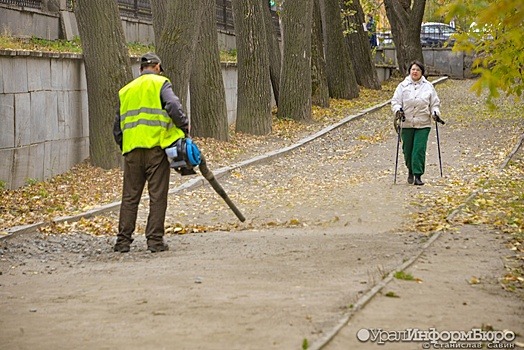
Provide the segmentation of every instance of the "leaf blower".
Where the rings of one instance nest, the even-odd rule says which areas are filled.
[[[192,175],[196,174],[194,169],[197,165],[203,177],[210,183],[213,188],[223,199],[241,222],[245,222],[245,218],[228,196],[216,179],[214,175],[207,166],[205,158],[191,138],[182,138],[179,139],[169,147],[165,149],[168,159],[170,163],[170,167],[174,169],[183,176]]]

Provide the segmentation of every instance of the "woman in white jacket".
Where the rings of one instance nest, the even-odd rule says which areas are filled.
[[[408,184],[424,185],[421,178],[425,171],[425,160],[428,137],[431,129],[432,119],[441,122],[440,116],[440,101],[436,92],[432,84],[424,78],[425,69],[423,64],[418,61],[413,61],[409,66],[409,74],[397,87],[391,102],[392,110],[395,114],[395,127],[398,133],[398,125],[400,125],[403,152],[406,165],[408,169]]]

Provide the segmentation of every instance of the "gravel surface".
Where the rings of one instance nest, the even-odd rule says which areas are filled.
[[[490,120],[481,99],[467,92],[473,81],[448,81],[437,86],[447,126],[439,128],[445,176],[440,179],[435,134],[431,132],[427,161],[426,185],[422,187],[409,186],[405,181],[407,174],[403,166],[399,167],[398,185],[393,185],[396,142],[389,107],[365,115],[296,150],[276,159],[236,170],[218,180],[248,220],[242,224],[209,185],[170,196],[166,223],[170,233],[176,232],[178,226],[190,224],[206,232],[165,236],[171,250],[156,254],[147,253],[143,231],[147,214],[147,200],[142,202],[136,239],[129,254],[112,253],[113,236],[92,236],[81,232],[65,235],[34,233],[17,235],[0,241],[0,348],[50,348],[203,349],[297,349],[320,340],[335,327],[357,301],[386,275],[419,252],[429,237],[428,233],[412,231],[414,214],[425,210],[427,202],[445,195],[450,187],[473,183],[484,171],[500,164],[522,132],[522,116],[509,115],[503,120]],[[447,305],[418,294],[408,297],[427,313],[412,317],[413,322],[425,325],[433,319],[447,320],[439,316]],[[514,310],[522,310],[522,299],[501,289],[491,288],[492,294],[470,294],[475,302],[492,304],[497,297]],[[488,321],[496,326],[524,333],[521,322],[515,317],[503,317],[493,310]],[[439,278],[461,273],[462,259],[471,260],[469,256],[458,254],[453,260],[437,260],[447,268]],[[469,327],[473,312],[453,313],[454,327]],[[495,255],[485,262],[492,278],[504,271]],[[478,258],[489,245],[470,246]],[[361,344],[342,341],[340,348],[358,349]],[[358,322],[373,327],[375,313]],[[391,318],[405,306],[389,305]],[[428,264],[427,274],[438,274],[441,268],[435,269]],[[440,289],[453,299],[454,289]],[[275,141],[274,150],[290,141]],[[498,253],[505,254],[501,238]],[[108,213],[109,217],[117,221],[117,213]],[[173,187],[182,182],[178,178],[173,180]],[[389,327],[396,326],[389,317]],[[471,189],[464,188],[465,197]]]

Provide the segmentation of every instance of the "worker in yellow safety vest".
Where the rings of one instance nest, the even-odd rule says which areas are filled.
[[[124,165],[123,188],[118,230],[114,251],[124,253],[129,252],[136,223],[138,207],[146,181],[150,198],[149,213],[146,228],[147,247],[150,252],[158,252],[168,250],[168,246],[163,240],[170,172],[170,164],[164,150],[176,141],[189,135],[189,121],[183,110],[179,98],[175,95],[170,80],[164,76],[160,58],[152,53],[147,53],[140,58],[140,76],[119,90],[119,103],[113,131],[114,137],[124,156]]]

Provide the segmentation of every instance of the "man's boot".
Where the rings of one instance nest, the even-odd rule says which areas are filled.
[[[126,237],[120,234],[118,234],[116,242],[114,248],[113,247],[114,252],[126,253],[130,251],[130,246],[134,239]]]
[[[414,185],[419,186],[424,185],[424,182],[422,182],[421,177],[421,175],[415,175],[414,178]]]
[[[407,180],[408,184],[413,184],[414,182],[414,176],[412,172],[410,170],[408,176]]]

